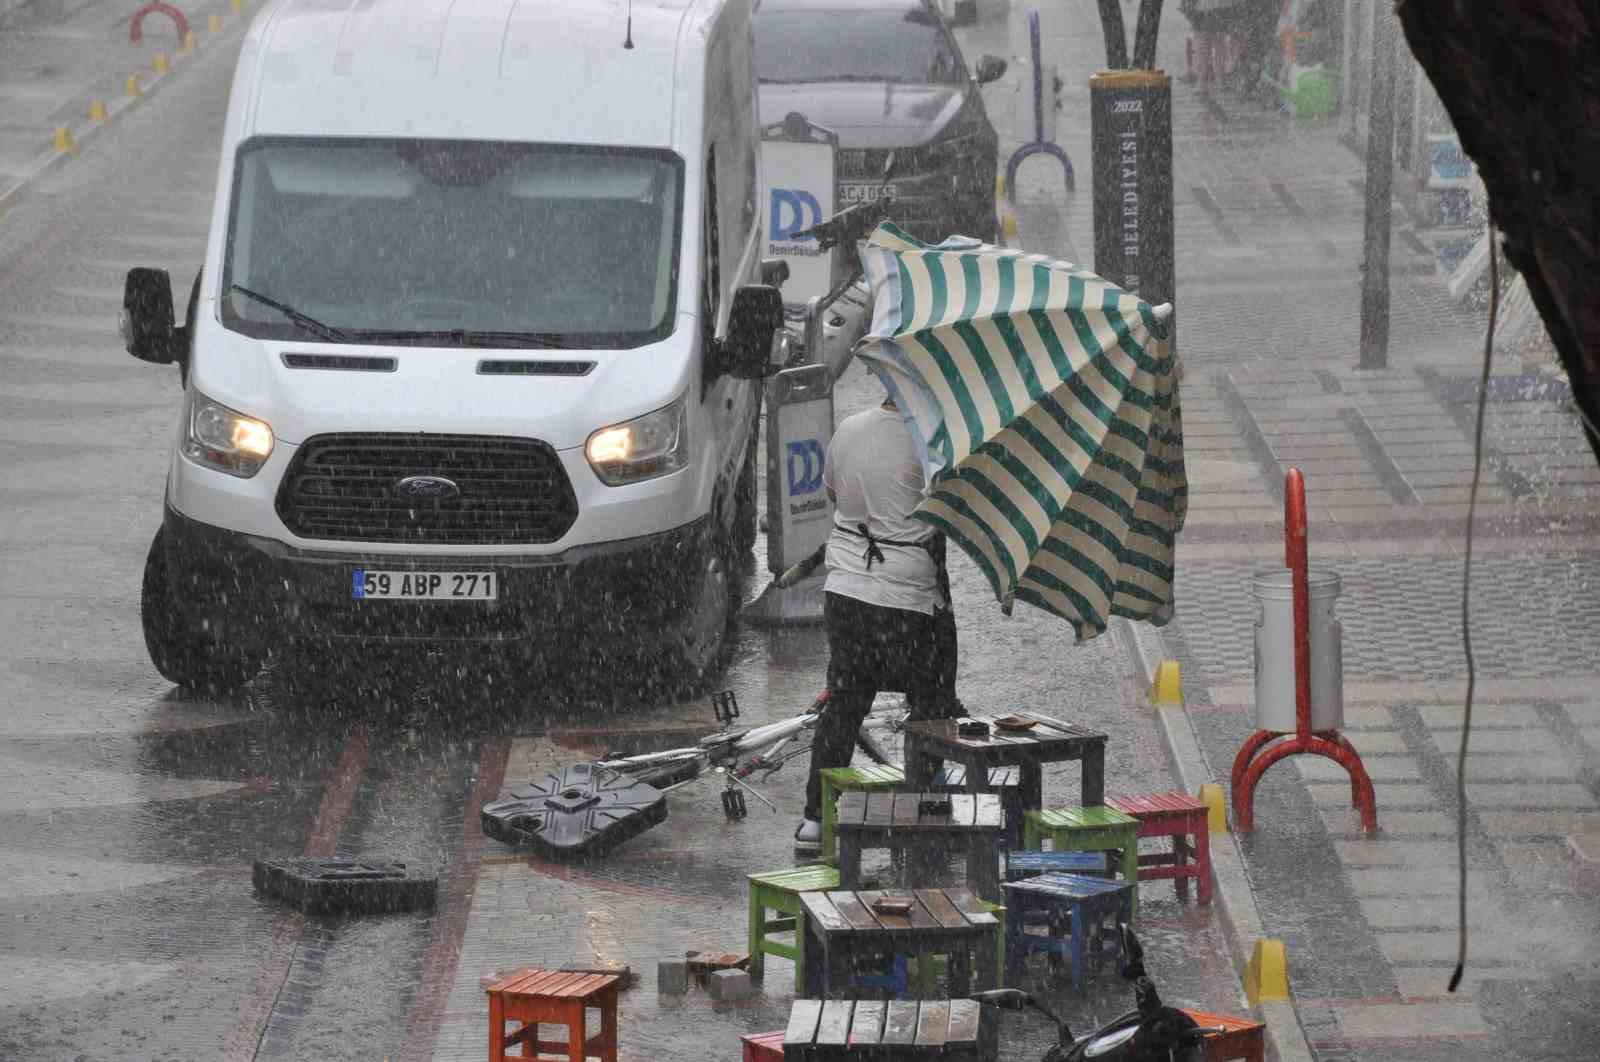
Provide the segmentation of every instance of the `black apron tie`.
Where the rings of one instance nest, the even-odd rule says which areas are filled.
[[[885,562],[885,558],[879,547],[878,542],[871,533],[866,523],[858,523],[856,532],[864,538],[867,544],[863,556],[869,573],[874,562]]]

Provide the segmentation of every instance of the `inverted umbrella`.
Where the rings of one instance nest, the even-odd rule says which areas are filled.
[[[1174,547],[1187,507],[1176,355],[1168,342],[1169,305],[1154,307],[1097,275],[1063,261],[956,237],[936,245],[923,245],[886,222],[859,248],[874,302],[871,328],[855,348],[895,398],[920,448],[930,479],[929,492],[913,515],[954,539],[985,573],[1006,613],[1018,598],[1068,620],[1080,641],[1100,634],[1113,614],[1163,624],[1172,616]]]

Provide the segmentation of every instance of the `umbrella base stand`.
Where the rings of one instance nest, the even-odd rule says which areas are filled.
[[[1293,732],[1259,729],[1244,742],[1234,760],[1231,781],[1235,831],[1252,831],[1254,790],[1263,774],[1276,762],[1297,754],[1321,755],[1343,766],[1351,779],[1352,805],[1358,810],[1364,832],[1371,833],[1378,831],[1374,789],[1357,749],[1336,729],[1312,730],[1310,599],[1304,478],[1299,468],[1290,468],[1285,475],[1285,558],[1292,575],[1296,728]],[[1289,739],[1277,745],[1271,744],[1279,738]]]
[[[788,587],[780,587],[770,582],[757,598],[742,609],[741,617],[753,626],[771,628],[824,625],[823,588],[827,573],[825,568]]]
[[[1304,733],[1258,730],[1247,739],[1237,754],[1232,768],[1231,787],[1235,829],[1242,832],[1253,831],[1253,799],[1256,786],[1265,771],[1278,761],[1297,754],[1321,755],[1338,763],[1350,774],[1352,806],[1359,812],[1363,831],[1370,833],[1377,832],[1375,796],[1373,787],[1359,754],[1347,739],[1336,730]],[[1289,739],[1275,745],[1271,744],[1279,738]]]

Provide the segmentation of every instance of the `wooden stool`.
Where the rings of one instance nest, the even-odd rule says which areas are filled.
[[[844,999],[828,1001],[803,999],[794,1001],[784,1039],[784,1059],[811,1062],[846,1062],[856,1059],[940,1060],[944,1062],[992,1062],[999,1052],[997,1015],[974,1000],[956,999],[916,1002],[882,1002]]]
[[[1006,852],[1005,881],[1017,881],[1047,873],[1070,873],[1093,877],[1113,878],[1114,872],[1109,868],[1106,854],[1099,852],[1049,852],[1020,850]]]
[[[1005,920],[1006,952],[1009,963],[1005,980],[1013,982],[1021,974],[1023,961],[1029,951],[1044,950],[1056,960],[1065,959],[1069,964],[1073,988],[1082,991],[1086,962],[1103,959],[1098,950],[1090,951],[1091,938],[1110,942],[1112,951],[1121,956],[1121,936],[1116,924],[1133,920],[1132,900],[1137,891],[1136,884],[1057,872],[1003,885],[1007,899]],[[1042,914],[1048,927],[1044,936],[1025,931],[1031,914]]]
[[[764,973],[764,956],[769,953],[795,962],[795,995],[804,994],[806,932],[802,922],[803,910],[799,897],[803,892],[838,889],[839,872],[832,866],[817,865],[785,870],[748,875],[748,942],[750,957],[748,972],[752,980],[760,980]],[[790,945],[767,939],[767,934],[793,930],[795,943]],[[766,912],[770,910],[784,917],[768,920]]]
[[[1024,845],[1029,850],[1042,850],[1044,839],[1050,839],[1054,851],[1121,851],[1119,877],[1136,886],[1138,878],[1138,821],[1124,812],[1104,806],[1091,806],[1025,812]],[[1138,890],[1134,889],[1134,908],[1136,914]]]
[[[568,1062],[580,1062],[594,1056],[605,1062],[616,1062],[618,1046],[616,1009],[620,979],[618,975],[554,972],[525,968],[495,981],[486,987],[489,1004],[489,1062],[505,1062],[507,1050],[521,1044],[520,1057],[531,1058],[564,1052]],[[566,1041],[540,1040],[540,1024],[563,1024],[567,1030]],[[590,1009],[599,1011],[601,1031],[591,1039],[586,1034],[586,1015]],[[504,1027],[508,1021],[521,1023],[521,1028],[507,1035]]]
[[[987,772],[987,783],[979,791],[1000,793],[1005,825],[1005,844],[1007,848],[1020,848],[1022,843],[1023,804],[1020,785],[1022,770],[1017,766],[990,767]],[[946,763],[932,781],[931,792],[967,792],[967,769],[960,764]]]
[[[1188,879],[1197,878],[1197,899],[1200,904],[1210,904],[1212,896],[1212,885],[1207,807],[1184,792],[1165,793],[1109,798],[1106,805],[1134,817],[1139,822],[1138,837],[1171,837],[1172,851],[1142,854],[1138,859],[1140,881],[1173,878],[1179,900],[1188,899]]]
[[[822,800],[821,841],[820,861],[831,864],[837,863],[836,832],[837,813],[836,808],[838,796],[845,792],[866,792],[891,791],[904,782],[904,772],[898,767],[874,765],[858,768],[849,767],[824,769],[820,772]]]
[[[1223,1028],[1224,1032],[1207,1034],[1202,1041],[1207,1062],[1265,1062],[1264,1024],[1254,1020],[1184,1008],[1178,1008],[1201,1026]]]
[[[750,1034],[740,1037],[743,1047],[742,1062],[783,1062],[785,1030],[776,1031],[758,1034]]]

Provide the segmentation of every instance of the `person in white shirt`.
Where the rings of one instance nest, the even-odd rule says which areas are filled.
[[[858,729],[879,691],[905,692],[912,719],[942,718],[963,714],[954,693],[956,633],[944,563],[944,537],[910,516],[923,497],[926,481],[914,442],[891,398],[880,406],[846,417],[838,426],[826,452],[823,482],[835,506],[833,531],[827,543],[824,609],[830,652],[828,675],[829,700],[814,733],[804,816],[794,836],[798,850],[820,848],[821,769],[850,765]]]

